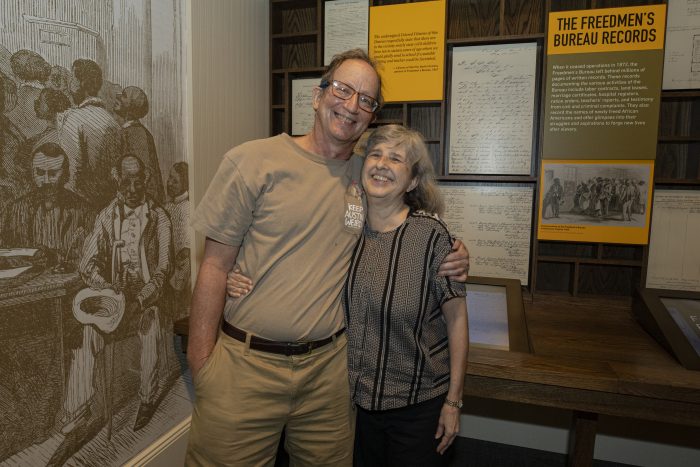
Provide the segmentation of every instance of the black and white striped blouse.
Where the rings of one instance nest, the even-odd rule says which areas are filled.
[[[440,306],[454,297],[465,297],[465,285],[437,275],[438,267],[451,250],[452,240],[444,223],[435,217],[421,212],[412,212],[398,229],[384,233],[371,231],[367,226],[354,252],[343,298],[345,307],[348,342],[348,362],[351,395],[356,404],[367,410],[383,410],[408,406],[439,396],[447,392],[449,380],[449,360],[447,330]]]

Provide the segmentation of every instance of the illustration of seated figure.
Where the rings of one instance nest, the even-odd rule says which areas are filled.
[[[50,465],[59,465],[96,434],[106,421],[93,411],[95,388],[94,376],[97,357],[105,348],[105,340],[118,340],[136,332],[140,343],[140,379],[138,395],[140,402],[133,427],[136,432],[148,424],[157,409],[160,395],[158,382],[157,367],[160,356],[160,324],[163,307],[163,289],[168,283],[172,254],[171,223],[165,211],[146,196],[147,176],[143,162],[132,154],[121,158],[113,172],[118,188],[117,196],[98,214],[92,233],[87,237],[79,270],[88,288],[77,294],[73,304],[74,315],[83,325],[68,343],[72,348],[61,426],[66,437],[52,457]]]
[[[61,147],[54,143],[45,143],[34,151],[31,161],[31,169],[33,188],[29,193],[14,200],[6,209],[3,216],[0,244],[3,247],[24,247],[43,248],[63,271],[74,270],[77,266],[85,237],[94,219],[94,213],[88,201],[64,187],[68,177],[68,159]]]

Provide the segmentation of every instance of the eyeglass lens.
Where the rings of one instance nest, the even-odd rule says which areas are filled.
[[[368,112],[374,112],[378,105],[377,101],[373,98],[364,94],[358,92],[350,86],[337,80],[334,80],[331,87],[334,95],[339,98],[346,100],[350,99],[356,94],[358,94],[358,106]]]

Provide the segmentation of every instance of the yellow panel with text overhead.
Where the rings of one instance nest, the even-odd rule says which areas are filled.
[[[666,5],[585,10],[550,13],[547,41],[547,61],[542,149],[543,160],[560,159],[654,159],[656,155],[657,132],[660,108]]]
[[[561,12],[550,13],[547,55],[561,54],[653,50],[663,49],[664,45],[666,5],[653,5],[649,6]]]
[[[370,7],[369,55],[380,63],[379,69],[382,81],[385,102],[443,100],[443,74],[445,47],[445,0]]]

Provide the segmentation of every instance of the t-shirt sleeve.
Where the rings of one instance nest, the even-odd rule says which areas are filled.
[[[437,272],[444,259],[452,250],[452,237],[449,232],[442,223],[435,221],[438,225],[436,232],[435,246],[431,264],[431,272],[433,279],[433,289],[441,305],[453,298],[466,296],[466,284],[452,280],[448,277],[438,276]]]
[[[238,152],[238,147],[227,153],[224,157],[203,198],[195,210],[191,224],[194,229],[206,236],[218,242],[232,246],[240,246],[246,233],[251,225],[258,196],[260,192],[256,187],[259,176],[259,164],[255,164],[254,158],[246,157]]]

